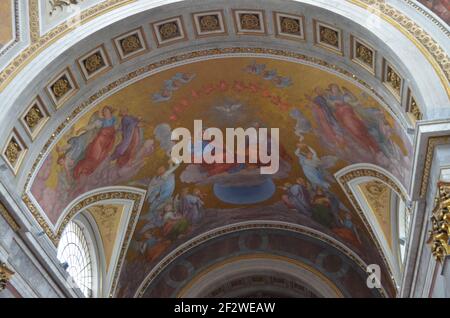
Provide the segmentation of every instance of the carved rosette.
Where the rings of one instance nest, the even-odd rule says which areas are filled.
[[[430,236],[428,242],[431,246],[432,254],[437,262],[443,263],[447,255],[450,254],[449,238],[450,230],[450,183],[445,183],[441,182],[438,184],[439,190],[439,195],[436,199],[435,205],[431,219],[432,228],[430,232]]]
[[[4,290],[6,287],[14,272],[7,267],[5,263],[1,262],[0,263],[0,291]]]

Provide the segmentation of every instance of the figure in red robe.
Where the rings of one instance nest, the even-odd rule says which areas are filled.
[[[112,107],[106,106],[102,110],[102,117],[86,127],[87,130],[94,129],[99,129],[97,134],[87,147],[84,158],[78,162],[74,169],[73,175],[75,180],[79,179],[83,176],[90,176],[96,169],[106,158],[112,150],[115,140],[115,127],[116,119],[113,115]]]
[[[345,129],[362,148],[370,150],[374,155],[380,151],[379,145],[373,137],[369,132],[365,124],[359,117],[354,110],[353,107],[346,103],[341,101],[335,101],[335,115],[338,122],[341,127]]]

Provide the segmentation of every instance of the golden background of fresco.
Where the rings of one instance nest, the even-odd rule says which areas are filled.
[[[97,225],[100,234],[104,252],[105,252],[106,268],[108,270],[110,263],[111,259],[117,239],[117,235],[120,233],[118,229],[123,215],[124,205],[112,204],[110,205],[96,205],[89,208],[88,210],[93,217]]]
[[[389,187],[382,183],[378,181],[371,181],[358,185],[367,203],[375,216],[378,223],[388,243],[391,250],[393,241],[392,236],[392,228],[391,219],[392,221],[391,212],[391,191]],[[378,190],[375,192],[370,190],[371,187],[374,187]]]
[[[12,40],[13,34],[13,21],[12,12],[13,0],[1,0],[0,3],[0,46],[4,46],[5,45],[10,41]]]
[[[127,107],[131,115],[144,118],[145,123],[144,139],[154,139],[153,128],[161,123],[168,123],[172,128],[185,127],[193,131],[193,120],[202,118],[204,127],[214,127],[225,128],[220,118],[212,118],[207,110],[221,104],[226,99],[240,102],[249,109],[248,113],[254,116],[245,122],[249,125],[256,121],[261,122],[267,127],[280,128],[280,142],[292,158],[290,178],[274,181],[278,186],[286,182],[294,182],[298,176],[304,176],[294,152],[299,138],[294,134],[295,120],[289,115],[289,111],[282,111],[259,94],[228,92],[213,93],[209,95],[202,94],[175,122],[169,119],[175,107],[184,99],[192,100],[192,91],[200,91],[207,85],[225,80],[232,85],[234,81],[253,82],[288,101],[289,107],[298,107],[308,119],[314,122],[313,116],[305,96],[315,97],[315,88],[319,87],[325,89],[332,83],[345,87],[356,96],[364,106],[382,108],[377,102],[360,88],[335,75],[310,66],[284,61],[262,58],[239,58],[217,59],[192,63],[161,72],[141,80],[123,89],[105,100],[82,116],[58,142],[57,146],[64,146],[71,134],[83,128],[88,122],[91,115],[108,104],[115,109],[114,114],[120,122],[118,114],[121,107]],[[171,100],[157,103],[152,101],[152,95],[160,91],[165,80],[172,78],[175,74],[180,72],[197,75],[190,83],[182,85],[178,90],[174,91]],[[244,68],[254,62],[266,64],[266,70],[275,69],[279,75],[291,77],[293,84],[286,88],[279,88],[259,76],[245,72]],[[175,172],[176,183],[175,193],[179,193],[183,187],[199,187],[206,196],[205,207],[234,208],[241,206],[223,202],[215,197],[212,191],[212,186],[197,186],[193,184],[182,184],[178,179],[186,165],[182,164]],[[154,176],[159,166],[168,166],[168,158],[155,140],[155,152],[146,160],[146,164],[132,180],[138,180]],[[60,168],[56,163],[58,154],[54,147],[51,154],[53,156],[51,174],[46,183],[46,187],[55,188]],[[320,157],[334,154],[323,149],[320,145],[319,140],[315,135],[307,134],[304,141],[316,150]],[[280,200],[282,191],[278,190],[271,198],[262,203],[271,204]],[[405,155],[407,151],[399,136],[393,136],[393,140],[397,143]],[[333,168],[333,173],[350,164],[341,160]],[[333,183],[331,190],[336,193],[343,193],[337,183]],[[393,126],[395,121],[387,112],[383,110],[390,125]],[[119,143],[122,138],[116,137],[115,145]],[[344,195],[341,200],[348,202]]]

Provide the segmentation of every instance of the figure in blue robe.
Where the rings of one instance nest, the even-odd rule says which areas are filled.
[[[300,213],[307,216],[311,216],[311,199],[310,195],[309,190],[304,179],[299,178],[296,183],[290,186],[287,190],[287,195],[289,200]]]
[[[171,165],[168,170],[163,166],[158,169],[158,175],[151,180],[148,186],[146,200],[150,205],[148,212],[143,218],[143,219],[147,220],[147,224],[142,228],[141,232],[143,232],[150,228],[162,226],[164,222],[163,218],[160,212],[166,202],[172,197],[175,187],[175,177],[173,172],[177,169],[179,165]]]
[[[139,125],[140,120],[134,116],[128,115],[128,109],[122,109],[121,112],[122,117],[121,124],[122,140],[116,147],[112,155],[111,160],[117,160],[118,167],[121,167],[125,165],[133,159],[134,155],[138,148],[142,140],[141,131],[138,125]]]

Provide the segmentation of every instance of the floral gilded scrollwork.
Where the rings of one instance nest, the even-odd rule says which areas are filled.
[[[216,13],[215,15],[206,15],[199,18],[200,26],[202,32],[210,32],[220,30],[221,28],[219,17]]]
[[[435,206],[431,218],[431,225],[430,236],[428,242],[430,244],[433,257],[439,262],[443,263],[445,259],[450,252],[449,240],[450,230],[450,183],[444,183],[442,182],[438,184],[439,194],[435,201]]]
[[[259,16],[256,14],[245,13],[240,15],[240,21],[242,29],[249,30],[261,30]]]
[[[330,45],[330,46],[339,47],[339,36],[338,32],[329,28],[323,27],[321,25],[320,30],[320,41],[323,43]]]

